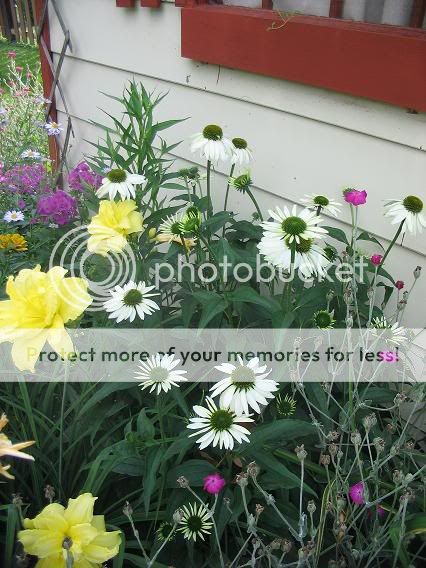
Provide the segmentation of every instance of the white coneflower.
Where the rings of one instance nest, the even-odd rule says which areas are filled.
[[[239,138],[233,138],[232,141],[231,151],[232,149],[231,163],[241,167],[248,166],[252,159],[252,155],[251,151],[248,147],[246,140]]]
[[[188,218],[187,214],[182,213],[170,216],[160,224],[156,238],[157,241],[163,243],[169,243],[174,242],[184,246],[188,250],[194,247],[196,242],[195,238],[189,238],[186,236],[186,225]]]
[[[154,286],[146,286],[145,282],[134,283],[132,280],[123,286],[117,285],[114,289],[110,291],[112,298],[104,303],[105,310],[110,314],[109,319],[115,319],[118,323],[124,320],[128,320],[132,323],[137,315],[143,320],[146,315],[151,315],[156,310],[160,309],[158,305],[149,298],[159,295],[158,293],[150,293]]]
[[[131,199],[135,198],[135,186],[145,183],[146,179],[143,175],[133,174],[120,169],[116,168],[110,170],[107,174],[105,178],[103,178],[101,187],[96,192],[96,194],[100,199],[108,195],[110,200],[113,200],[118,193],[122,200]]]
[[[278,391],[278,383],[273,380],[265,378],[270,374],[271,370],[267,371],[266,365],[260,366],[258,357],[251,359],[245,366],[240,356],[238,356],[238,364],[224,363],[214,368],[227,376],[221,380],[210,389],[212,398],[220,395],[220,406],[231,409],[237,414],[248,414],[250,408],[259,413],[261,412],[261,405],[267,405],[270,399],[274,398],[273,392]]]
[[[270,210],[269,214],[275,221],[266,221],[262,223],[265,236],[276,237],[287,240],[290,245],[294,242],[298,243],[303,240],[322,238],[328,233],[324,228],[317,226],[323,221],[316,213],[306,208],[299,213],[297,211],[297,206],[294,205],[291,212],[286,206],[281,209],[277,206],[275,210]]]
[[[164,355],[156,354],[145,362],[141,362],[139,366],[140,371],[136,372],[136,377],[143,381],[140,385],[142,390],[150,388],[150,392],[156,391],[157,396],[161,391],[168,392],[174,386],[179,388],[179,383],[188,380],[182,376],[186,374],[186,370],[174,370],[180,363],[180,359],[174,359],[174,355]]]
[[[318,310],[313,316],[313,323],[317,328],[322,329],[332,329],[337,321],[334,318],[334,312],[330,312],[327,310]]]
[[[305,206],[316,211],[318,213],[322,211],[328,212],[336,218],[340,212],[340,204],[336,201],[329,198],[325,196],[316,194],[308,194],[299,200],[301,203],[305,204]]]
[[[15,222],[23,221],[24,219],[24,214],[20,211],[14,210],[10,210],[5,213],[3,217],[3,220],[8,223]]]
[[[211,514],[203,504],[194,503],[187,506],[182,506],[180,510],[181,516],[180,526],[177,530],[183,533],[184,539],[196,541],[198,539],[204,540],[204,535],[210,534],[213,524],[211,521]]]
[[[424,207],[423,202],[419,197],[411,195],[402,200],[389,200],[385,206],[387,209],[384,216],[393,217],[392,224],[399,224],[404,223],[402,229],[403,234],[408,228],[408,232],[414,235],[418,232],[421,233],[426,226],[426,218],[422,213]]]
[[[249,442],[249,437],[250,432],[239,423],[246,423],[253,422],[249,415],[238,415],[233,411],[228,408],[218,407],[210,397],[206,397],[207,408],[197,405],[192,408],[198,416],[190,418],[187,428],[197,430],[197,431],[188,437],[198,436],[197,442],[200,450],[210,445],[214,447],[219,446],[220,449],[233,449],[235,440],[240,444],[244,441]]]
[[[212,124],[206,126],[201,133],[194,134],[191,146],[191,152],[200,151],[201,156],[212,162],[216,162],[220,160],[225,160],[229,158],[232,150],[232,145],[231,141],[224,137],[221,127]]]
[[[383,316],[381,317],[377,317],[372,320],[373,329],[372,330],[373,335],[385,343],[392,344],[396,346],[402,345],[407,342],[407,338],[406,331],[404,327],[399,326],[398,322],[392,324]]]
[[[36,160],[40,159],[41,155],[40,152],[28,149],[22,152],[21,157],[23,159],[31,159]]]

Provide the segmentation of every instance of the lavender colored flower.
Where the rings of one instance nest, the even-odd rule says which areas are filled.
[[[68,181],[70,188],[76,191],[82,192],[86,185],[97,189],[101,186],[102,182],[102,176],[94,172],[87,163],[81,161],[74,169],[69,172]]]
[[[50,194],[42,196],[38,201],[37,206],[37,212],[43,221],[50,223],[55,223],[58,225],[64,225],[70,222],[77,215],[77,204],[76,199],[63,190],[59,189]]]
[[[30,165],[17,165],[3,174],[0,183],[13,193],[26,194],[32,194],[40,191],[47,184],[45,168],[40,164],[32,164]]]
[[[63,130],[63,128],[61,124],[54,121],[52,121],[45,124],[44,127],[46,130],[48,135],[51,136],[56,136],[60,134]]]

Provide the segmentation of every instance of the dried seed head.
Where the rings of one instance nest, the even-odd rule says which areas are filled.
[[[282,544],[282,539],[280,538],[275,538],[269,545],[272,550],[278,550],[281,548]]]
[[[329,454],[322,454],[320,457],[320,464],[326,467],[327,467],[330,465],[331,459]]]
[[[189,485],[189,480],[185,477],[184,476],[180,476],[176,481],[180,488],[188,488],[190,484]]]
[[[129,502],[127,500],[123,508],[123,514],[128,518],[130,518],[133,514],[133,510]]]
[[[260,514],[264,511],[264,507],[262,505],[258,504],[256,504],[255,508],[256,516],[260,516]]]
[[[417,266],[413,273],[415,279],[417,279],[421,276],[421,272],[422,268],[421,266]]]
[[[415,442],[412,440],[408,440],[404,445],[404,449],[408,451],[413,451],[415,448]]]
[[[51,503],[53,502],[55,495],[55,491],[54,487],[50,485],[46,485],[44,491],[45,498]]]
[[[377,419],[376,414],[372,413],[364,417],[363,421],[363,425],[365,429],[367,432],[377,424]]]
[[[337,453],[339,449],[338,445],[334,443],[328,445],[328,450],[329,454],[333,457],[336,456]]]
[[[359,446],[361,443],[362,439],[360,433],[357,431],[353,431],[355,432],[352,432],[350,437],[351,441],[355,446]]]
[[[281,547],[282,551],[287,554],[292,548],[292,543],[291,541],[287,539],[283,539]]]
[[[21,507],[23,504],[23,500],[20,493],[16,493],[12,494],[12,504],[18,507]]]
[[[176,524],[180,524],[182,520],[184,515],[184,511],[182,509],[178,508],[173,514],[172,518],[174,523]]]
[[[265,498],[266,504],[269,506],[274,504],[275,503],[275,499],[273,495],[271,494],[267,494]]]
[[[316,510],[316,506],[314,501],[313,500],[309,500],[307,505],[307,509],[309,513],[313,514]]]
[[[256,479],[260,471],[259,465],[258,467],[256,463],[257,462],[252,461],[254,462],[249,463],[247,467],[247,474],[254,479]]]
[[[407,399],[407,395],[404,393],[397,393],[394,399],[394,404],[398,406],[405,402]]]
[[[335,431],[329,431],[326,437],[328,440],[332,441],[336,441],[338,440],[340,436],[339,432]]]
[[[235,478],[235,482],[241,487],[243,488],[247,486],[248,484],[248,476],[247,474],[243,472],[244,473],[237,474]]]
[[[379,437],[375,437],[373,440],[373,444],[375,448],[377,453],[382,453],[380,452],[384,451],[385,446],[385,442],[383,438]]]
[[[397,469],[395,469],[392,476],[395,484],[399,484],[404,480],[404,476],[402,471]]]
[[[306,459],[307,455],[307,453],[305,449],[303,444],[300,446],[296,446],[295,451],[297,457],[300,461],[304,461]]]

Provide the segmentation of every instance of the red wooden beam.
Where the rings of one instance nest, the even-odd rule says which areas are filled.
[[[45,98],[49,97],[52,90],[54,77],[47,57],[41,45],[39,47],[41,73],[43,82],[43,89]],[[49,153],[54,165],[56,165],[60,163],[59,145],[55,136],[49,136],[48,140],[49,144]],[[51,49],[49,25],[48,17],[46,14],[46,19],[42,33],[42,38],[49,51]],[[35,17],[37,25],[39,25],[43,10],[44,0],[35,0]],[[57,122],[57,112],[55,100],[55,95],[53,95],[50,111],[50,119]]]
[[[343,0],[330,0],[330,2],[329,17],[334,18],[342,18],[343,12]]]
[[[182,56],[204,62],[329,89],[359,97],[363,97],[421,111],[426,111],[426,31],[392,26],[370,24],[310,16],[293,16],[284,21],[273,11],[250,9],[239,7],[222,7],[203,5],[182,8]]]
[[[422,27],[426,12],[426,0],[414,0],[411,14],[410,19],[410,27],[420,28]]]
[[[161,5],[161,0],[140,0],[140,5],[143,7],[155,8],[159,8]]]
[[[135,0],[116,0],[116,6],[125,8],[134,7],[135,5]]]

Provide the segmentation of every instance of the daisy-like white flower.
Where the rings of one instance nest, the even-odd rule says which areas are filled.
[[[198,539],[205,540],[203,535],[210,534],[213,524],[211,521],[211,515],[207,508],[202,504],[193,503],[187,506],[183,506],[180,510],[181,517],[180,526],[177,530],[183,533],[184,539],[196,541]]]
[[[234,138],[232,141],[231,151],[232,149],[231,163],[241,167],[248,166],[252,159],[252,153],[248,146],[246,140],[239,138]]]
[[[340,204],[336,201],[322,195],[312,194],[308,194],[299,200],[308,208],[314,210],[318,213],[324,210],[337,218],[340,211]]]
[[[41,155],[40,152],[28,149],[23,152],[22,151],[21,158],[24,159],[31,159],[36,160],[40,159]]]
[[[164,355],[156,354],[146,361],[140,363],[139,368],[141,370],[136,373],[136,377],[143,381],[140,385],[142,390],[150,388],[150,392],[156,391],[157,396],[162,391],[167,392],[174,386],[179,388],[179,383],[188,380],[184,377],[186,370],[174,370],[180,363],[180,359],[174,359],[174,355]]]
[[[185,248],[189,250],[195,246],[196,239],[191,237],[188,238],[186,229],[189,221],[191,222],[197,222],[196,217],[190,217],[186,214],[175,214],[168,217],[160,224],[156,240],[161,243],[169,243],[174,242],[181,245],[185,244]]]
[[[410,234],[416,235],[417,232],[422,233],[423,228],[426,228],[426,217],[422,212],[424,208],[423,202],[419,197],[411,195],[402,200],[389,200],[385,206],[386,208],[385,216],[392,217],[391,224],[399,224],[403,223],[402,232],[403,234],[407,229]]]
[[[252,184],[252,180],[249,171],[235,177],[229,177],[228,181],[229,185],[233,187],[238,191],[242,193],[246,193],[250,188]]]
[[[104,303],[105,310],[110,314],[109,319],[115,319],[118,323],[124,320],[134,321],[137,316],[142,319],[160,309],[158,305],[149,298],[159,295],[158,293],[150,293],[154,286],[146,286],[145,282],[141,282],[137,283],[130,281],[123,286],[117,285],[114,289],[109,291],[112,297]]]
[[[232,151],[232,145],[231,141],[223,136],[222,128],[216,125],[212,124],[206,126],[201,133],[194,134],[191,146],[191,152],[195,152],[200,151],[201,156],[212,162],[216,162],[228,159]]]
[[[210,445],[214,447],[219,446],[220,449],[233,449],[235,440],[240,444],[244,441],[249,442],[249,437],[250,432],[239,423],[248,423],[254,420],[248,415],[238,415],[233,411],[227,408],[218,407],[210,397],[206,397],[207,408],[196,405],[193,409],[197,416],[190,419],[187,428],[198,431],[188,437],[200,436],[197,440],[200,450],[205,448]]]
[[[392,344],[396,346],[402,345],[407,342],[407,337],[405,327],[399,326],[398,322],[392,324],[383,316],[381,317],[377,317],[372,320],[372,327],[373,325],[372,333],[374,336],[387,343]]]
[[[273,380],[265,378],[270,374],[271,370],[267,371],[266,365],[260,366],[258,357],[251,359],[245,366],[240,356],[238,356],[238,364],[224,363],[214,368],[227,376],[221,380],[210,389],[212,398],[220,395],[220,407],[229,408],[237,414],[248,414],[250,408],[259,413],[261,412],[261,405],[267,405],[270,399],[274,398],[273,392],[278,391],[278,383]]]
[[[120,195],[122,201],[135,198],[135,186],[146,182],[146,178],[142,175],[134,174],[125,171],[121,169],[116,168],[110,170],[103,179],[101,187],[96,191],[96,195],[100,198],[108,196],[110,200],[113,200],[117,194]]]
[[[7,211],[4,215],[3,220],[8,223],[15,222],[23,221],[24,219],[24,215],[21,211],[17,210],[9,210],[11,211]]]
[[[63,128],[61,124],[54,121],[52,121],[45,124],[44,127],[46,130],[48,135],[51,136],[56,136],[60,134],[63,130]]]
[[[285,206],[282,211],[279,207],[269,213],[274,220],[261,223],[264,230],[263,236],[258,246],[259,251],[264,255],[269,262],[278,267],[285,269],[291,268],[291,259],[294,254],[294,269],[298,269],[306,278],[312,275],[324,275],[329,262],[321,248],[315,244],[314,239],[322,237],[328,233],[324,228],[317,226],[322,220],[315,212],[304,208],[298,215],[296,205],[291,212]]]

